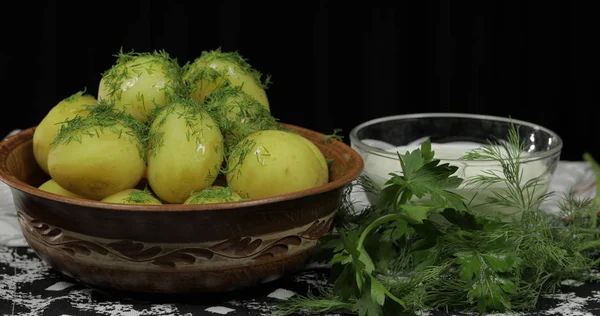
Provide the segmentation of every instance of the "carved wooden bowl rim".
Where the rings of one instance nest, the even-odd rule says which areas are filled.
[[[194,205],[174,204],[152,205],[120,204],[106,203],[98,201],[61,196],[43,191],[11,176],[8,170],[7,161],[8,156],[14,149],[32,139],[36,126],[33,126],[7,138],[0,142],[0,180],[12,187],[31,195],[68,204],[77,205],[87,207],[108,209],[122,211],[149,212],[175,212],[206,211],[236,209],[282,202],[303,198],[323,193],[343,187],[353,181],[363,172],[364,162],[359,153],[341,141],[331,138],[327,146],[340,149],[353,163],[349,163],[342,176],[321,186],[266,198],[235,202],[229,202],[213,204],[200,204]],[[306,135],[311,135],[311,138],[322,139],[325,135],[309,129],[290,124],[279,123],[284,126]]]

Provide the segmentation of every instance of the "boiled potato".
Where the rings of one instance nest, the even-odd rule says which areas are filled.
[[[226,86],[214,92],[207,100],[206,109],[212,117],[217,118],[218,123],[222,133],[225,138],[226,147],[230,148],[232,146],[249,135],[261,130],[268,130],[279,129],[282,127],[266,108],[239,87]]]
[[[152,193],[146,190],[132,189],[127,189],[116,193],[102,199],[101,202],[121,204],[139,204],[154,205],[158,205],[162,204],[157,198],[152,195]]]
[[[170,102],[182,87],[181,70],[177,62],[169,57],[167,53],[153,52],[155,53],[142,53],[120,54],[115,64],[103,74],[99,86],[98,99],[110,103],[114,103],[117,108],[125,110],[139,121],[145,123],[154,109],[165,105]]]
[[[86,118],[77,117],[67,122],[61,130],[51,145],[48,157],[48,165],[50,176],[62,187],[72,192],[93,200],[100,200],[110,195],[135,186],[142,178],[146,169],[144,145],[141,140],[144,136],[143,130],[144,126],[129,115],[110,110],[100,105],[96,106]]]
[[[212,185],[219,173],[224,157],[224,139],[214,119],[201,108],[199,104],[191,98],[179,100],[163,109],[158,113],[150,128],[147,177],[151,188],[160,199],[169,203],[182,203],[189,197],[192,192],[201,191]]]
[[[266,86],[261,80],[261,74],[257,71],[240,55],[236,52],[223,52],[218,48],[217,50],[205,51],[196,59],[192,63],[185,66],[184,74],[183,78],[185,83],[193,89],[190,96],[199,102],[204,103],[207,96],[225,85],[236,86],[242,86],[243,91],[265,106],[268,111],[270,107],[266,92]]]
[[[316,155],[314,151],[306,142],[301,135],[289,132],[276,130],[266,130],[252,134],[236,145],[231,154],[228,161],[227,181],[231,188],[243,197],[254,199],[268,197],[307,189],[326,184],[328,171],[327,166],[322,163],[321,156]]]
[[[51,109],[41,121],[35,129],[33,137],[33,152],[37,163],[46,174],[49,174],[47,161],[50,144],[53,141],[61,127],[61,123],[78,115],[83,116],[88,115],[84,107],[97,103],[96,98],[81,91],[62,100]]]
[[[38,187],[41,190],[55,194],[64,196],[69,197],[82,198],[81,196],[67,190],[66,190],[55,182],[52,178]]]
[[[242,199],[240,195],[235,192],[229,187],[216,186],[212,186],[200,192],[196,192],[192,193],[188,199],[183,204],[206,204],[219,203],[241,201]]]

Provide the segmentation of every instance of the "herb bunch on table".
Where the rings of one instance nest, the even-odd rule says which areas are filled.
[[[464,158],[473,160],[490,159],[501,163],[501,172],[491,170],[466,180],[454,175],[459,167],[439,162],[428,140],[418,149],[399,156],[402,174],[391,174],[384,188],[379,189],[364,176],[355,185],[379,198],[377,204],[356,213],[349,196],[352,188],[347,189],[336,223],[337,232],[320,241],[319,258],[328,260],[332,265],[331,287],[319,287],[315,293],[296,297],[279,305],[278,315],[288,315],[298,313],[346,312],[369,316],[380,315],[408,315],[435,310],[473,311],[481,313],[535,309],[541,295],[554,293],[565,280],[595,281],[593,270],[600,261],[597,256],[600,243],[597,215],[600,199],[578,199],[566,195],[560,203],[561,213],[558,217],[547,214],[540,206],[552,193],[539,194],[542,178],[524,180],[520,154],[526,150],[519,138],[517,129],[512,125],[507,142],[492,143],[470,152]],[[467,182],[480,190],[494,184],[503,183],[507,188],[486,198],[490,209],[508,208],[520,210],[518,217],[507,219],[505,215],[473,209],[470,201],[453,191]],[[598,178],[600,167],[588,154],[583,157],[594,166]]]

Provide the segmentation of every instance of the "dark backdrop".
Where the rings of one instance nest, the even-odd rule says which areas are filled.
[[[388,4],[362,1],[358,3],[318,1],[282,1],[264,2],[226,0],[222,1],[94,1],[90,2],[32,1],[11,2],[0,20],[0,71],[1,89],[0,136],[13,129],[33,126],[61,99],[85,87],[89,93],[96,94],[101,72],[109,68],[119,48],[141,50],[164,49],[183,64],[208,49],[238,50],[258,70],[271,75],[274,83],[268,91],[273,114],[282,121],[329,133],[341,127],[346,137],[351,128],[366,120],[387,115],[421,112],[463,112],[501,115],[531,121],[555,130],[566,140],[562,159],[579,160],[584,150],[600,157],[598,120],[593,113],[598,104],[597,92],[599,63],[597,46],[597,11],[581,2],[477,1],[404,1]]]

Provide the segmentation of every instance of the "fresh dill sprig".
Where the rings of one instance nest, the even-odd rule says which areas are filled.
[[[279,305],[279,309],[275,311],[275,316],[282,315],[300,315],[310,313],[315,313],[320,314],[325,313],[346,312],[352,309],[353,305],[357,302],[353,301],[346,302],[342,301],[334,295],[330,289],[318,288],[316,295],[309,290],[306,296],[299,297],[295,300],[288,302],[284,301]],[[306,307],[299,310],[297,307],[298,304],[306,306]]]
[[[529,210],[538,208],[541,204],[551,196],[552,192],[540,193],[543,183],[549,181],[540,176],[532,177],[529,179],[524,178],[523,154],[526,148],[525,142],[520,139],[519,134],[519,127],[510,122],[508,134],[506,141],[492,141],[490,140],[488,144],[473,150],[466,154],[463,159],[472,161],[483,160],[489,160],[499,163],[500,170],[489,169],[484,171],[480,174],[465,180],[465,186],[470,186],[477,190],[486,189],[492,185],[500,183],[506,185],[506,190],[498,191],[493,191],[493,196],[487,197],[487,204],[517,208],[523,210]]]
[[[597,213],[596,204],[593,198],[576,198],[572,192],[569,193],[564,195],[563,199],[559,201],[558,206],[560,212],[559,214],[559,218],[570,223],[571,224],[582,227],[586,226],[593,229],[595,227],[589,227],[594,225],[592,222]]]
[[[324,135],[323,138],[324,143],[326,144],[330,143],[330,141],[332,138],[337,140],[339,141],[343,141],[343,136],[338,134],[343,131],[343,130],[339,128],[335,128],[333,133],[328,135]]]
[[[344,190],[336,216],[335,227],[339,229],[345,229],[347,230],[359,228],[360,223],[364,223],[366,219],[377,212],[377,208],[371,206],[361,209],[356,206],[356,201],[351,198],[351,192],[358,193],[362,192],[367,194],[380,195],[380,190],[366,175],[360,175],[354,182],[347,186]]]

